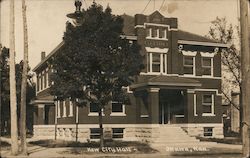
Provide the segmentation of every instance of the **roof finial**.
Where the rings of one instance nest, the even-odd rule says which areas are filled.
[[[81,12],[82,0],[75,0],[75,5],[76,9],[75,13],[80,13]]]

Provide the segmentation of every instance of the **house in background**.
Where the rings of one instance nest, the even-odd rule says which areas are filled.
[[[105,109],[103,113],[104,132],[105,138],[110,139],[135,140],[154,142],[166,141],[175,138],[181,141],[197,141],[193,136],[206,137],[223,137],[223,124],[222,120],[223,112],[221,88],[221,52],[227,45],[195,34],[184,31],[178,29],[178,19],[165,17],[156,11],[150,15],[137,14],[133,17],[123,14],[124,21],[124,36],[132,42],[137,42],[141,47],[141,53],[145,56],[144,61],[145,68],[136,79],[135,83],[126,88],[127,93],[129,100],[129,104],[118,102],[114,100],[110,103],[109,108]],[[60,49],[64,43],[62,42],[49,54],[42,53],[42,60],[33,70],[37,76],[37,88],[36,97],[33,101],[34,109],[34,136],[39,137],[54,138],[55,136],[59,139],[85,141],[99,138],[98,121],[98,116],[97,109],[94,104],[90,103],[85,107],[75,107],[69,100],[61,101],[54,101],[54,96],[49,95],[49,88],[52,83],[50,79],[50,75],[53,71],[52,67],[49,63],[55,53],[60,53]]]

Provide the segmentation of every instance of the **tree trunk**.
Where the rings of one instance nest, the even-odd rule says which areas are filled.
[[[2,67],[3,63],[1,55],[2,57],[2,47],[0,43],[0,136],[2,136],[2,132],[3,128],[4,124],[3,126],[2,119],[3,118],[2,115],[3,117],[2,112],[2,91],[1,86],[2,88],[2,81],[1,83],[2,79],[2,73],[3,65]],[[0,142],[0,146],[2,146],[1,141]],[[0,25],[1,27],[1,23],[0,21]],[[1,17],[0,20],[1,22]],[[1,38],[0,40],[1,42]],[[1,153],[0,155],[1,157]]]
[[[242,135],[243,121],[243,111],[242,102],[243,104],[242,97],[242,88],[240,84],[240,88],[239,86],[240,90],[239,99],[239,107],[240,109],[239,110],[240,124],[239,123],[240,127],[239,131],[240,137],[242,140]]]
[[[27,81],[28,62],[28,37],[27,26],[26,11],[26,7],[25,0],[22,0],[22,8],[23,24],[24,42],[24,51],[23,68],[22,75],[21,94],[21,113],[20,117],[21,121],[20,129],[21,145],[21,150],[22,154],[27,155],[27,151],[26,132],[26,105]]]
[[[17,105],[16,88],[15,69],[15,15],[14,8],[15,10],[14,4],[14,0],[10,0],[10,40],[9,65],[9,74],[10,80],[9,78],[10,84],[10,98],[11,124],[11,149],[12,155],[17,155],[18,153],[18,139],[17,120]]]
[[[99,151],[101,152],[104,145],[104,138],[103,129],[102,114],[102,108],[100,108],[98,113],[99,115],[99,122],[100,136],[100,144]]]

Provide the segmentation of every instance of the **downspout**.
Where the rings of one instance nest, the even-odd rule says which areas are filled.
[[[58,108],[57,110],[58,106],[58,101],[56,101],[55,106],[55,140],[57,140],[57,119],[58,113],[57,115],[58,112]]]

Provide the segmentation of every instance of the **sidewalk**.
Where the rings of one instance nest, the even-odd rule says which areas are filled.
[[[55,158],[66,157],[70,158],[79,157],[84,158],[84,157],[88,158],[99,157],[120,157],[125,158],[129,157],[150,158],[172,157],[176,158],[181,157],[195,157],[193,156],[200,157],[241,157],[241,150],[242,146],[240,145],[222,144],[218,143],[202,142],[199,145],[195,144],[168,144],[151,146],[160,152],[155,153],[145,154],[137,154],[133,153],[129,154],[115,153],[109,152],[105,153],[95,152],[86,152],[86,148],[80,147],[74,147],[52,148],[43,147],[35,145],[28,146],[29,157],[40,158],[48,158],[46,157]],[[9,150],[4,150],[0,152],[2,157],[13,157]],[[7,138],[0,139],[8,142],[11,141]],[[35,140],[33,139],[28,139],[28,142]],[[16,156],[19,157],[28,157],[26,156]]]

